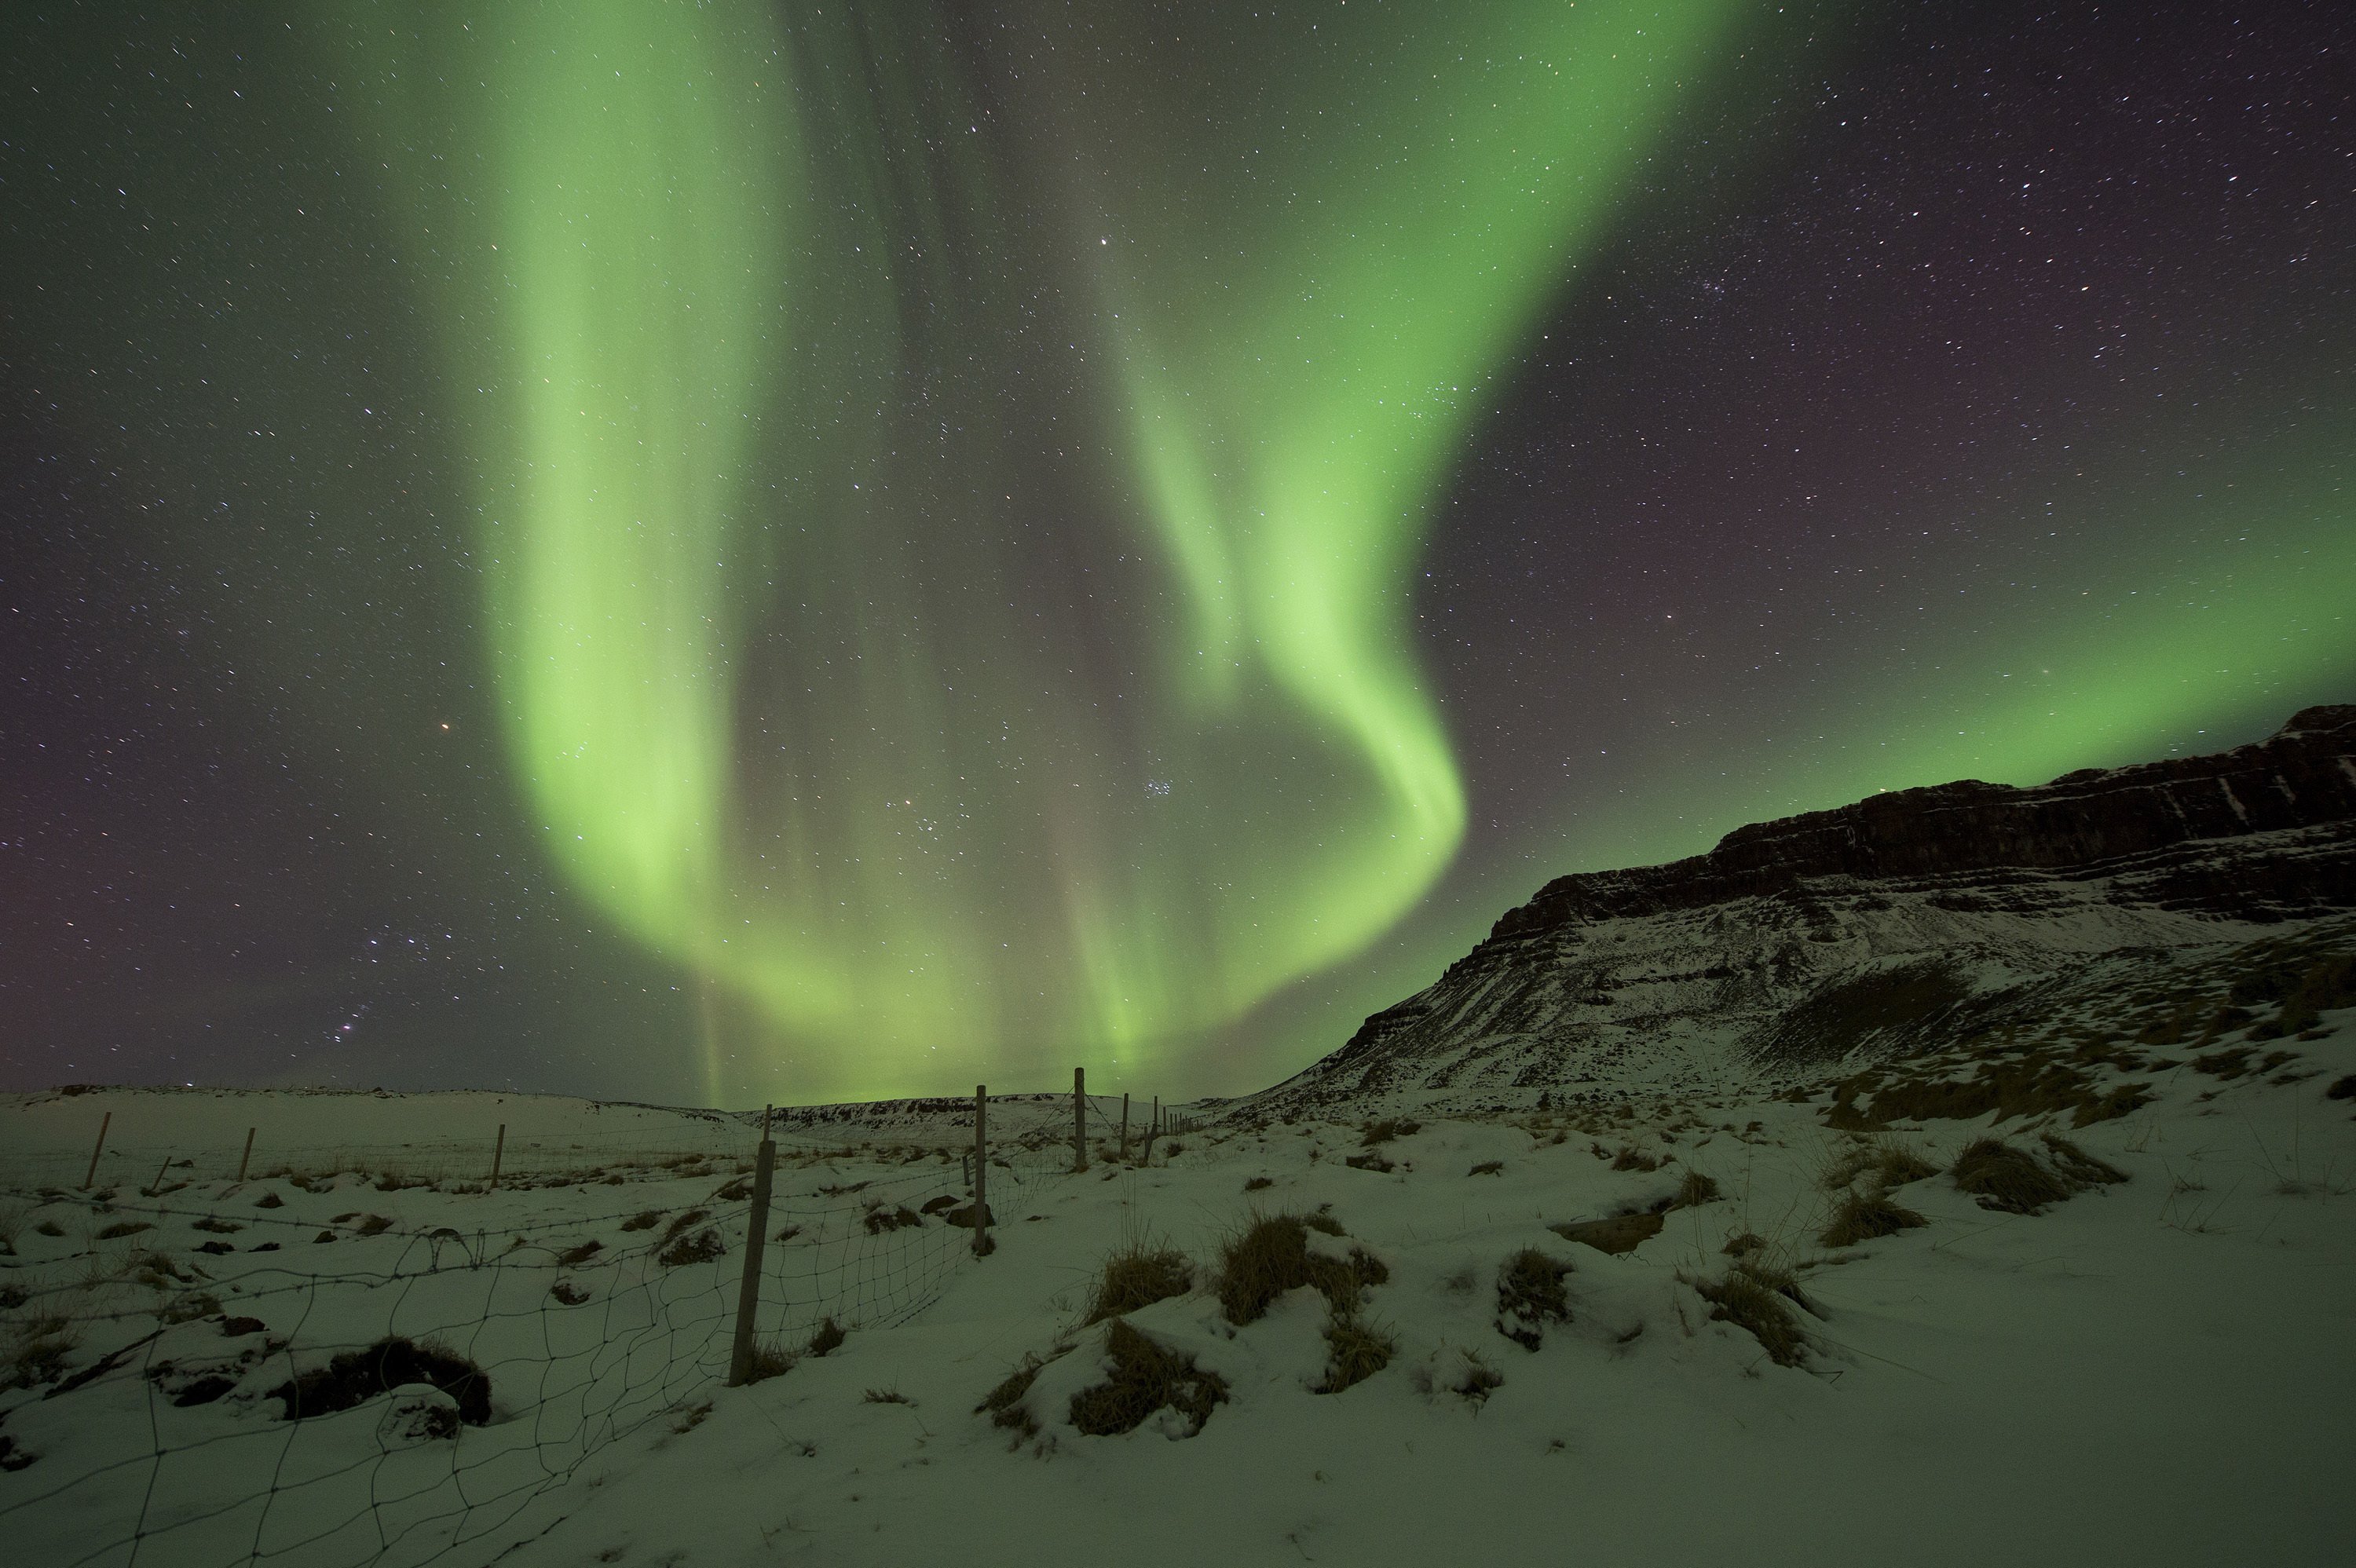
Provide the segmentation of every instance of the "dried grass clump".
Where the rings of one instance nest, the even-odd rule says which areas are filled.
[[[1248,1192],[1267,1189],[1274,1185],[1273,1179],[1264,1176],[1257,1176],[1247,1180],[1242,1190]]]
[[[1928,1224],[1923,1215],[1897,1204],[1878,1189],[1868,1192],[1850,1192],[1840,1201],[1819,1242],[1827,1248],[1846,1247]]]
[[[155,1229],[151,1223],[144,1221],[123,1221],[108,1225],[96,1232],[93,1239],[99,1241],[120,1239]]]
[[[1483,1407],[1494,1391],[1503,1385],[1505,1380],[1502,1374],[1491,1367],[1474,1351],[1463,1351],[1465,1368],[1458,1381],[1451,1386],[1451,1391],[1466,1399],[1477,1408]]]
[[[904,1228],[918,1227],[923,1224],[923,1216],[905,1204],[894,1206],[879,1205],[867,1211],[863,1217],[864,1226],[870,1236]]]
[[[1467,1176],[1501,1175],[1504,1168],[1504,1162],[1500,1160],[1490,1160],[1473,1164],[1467,1172]]]
[[[580,1243],[557,1254],[555,1262],[561,1266],[571,1267],[579,1266],[588,1262],[602,1251],[602,1243],[593,1239]]]
[[[812,1358],[822,1358],[845,1342],[848,1333],[830,1316],[823,1319],[807,1344],[805,1353]]]
[[[1150,1246],[1141,1240],[1131,1242],[1107,1257],[1093,1285],[1082,1322],[1083,1328],[1186,1293],[1192,1286],[1192,1265],[1183,1253],[1167,1246]]]
[[[1329,1234],[1339,1233],[1339,1224],[1324,1215],[1258,1216],[1240,1232],[1230,1238],[1222,1250],[1218,1295],[1228,1321],[1241,1327],[1259,1318],[1280,1294],[1305,1285],[1317,1286],[1337,1316],[1355,1310],[1359,1292],[1372,1270],[1387,1278],[1387,1270],[1370,1254],[1357,1248],[1347,1262],[1309,1251],[1306,1233],[1312,1226]]]
[[[1996,1137],[1983,1137],[1965,1147],[1950,1169],[1956,1189],[1974,1195],[1983,1208],[2025,1215],[2037,1215],[2047,1206],[2070,1197],[2072,1187],[2027,1151]]]
[[[1794,1367],[1803,1364],[1807,1340],[1792,1308],[1807,1305],[1790,1271],[1769,1264],[1758,1253],[1746,1253],[1723,1275],[1713,1279],[1688,1279],[1695,1290],[1713,1304],[1711,1321],[1726,1321],[1752,1334],[1773,1362]]]
[[[1720,1195],[1720,1186],[1715,1179],[1703,1173],[1688,1168],[1681,1181],[1671,1207],[1677,1209],[1697,1207],[1718,1200]]]
[[[1075,1428],[1088,1435],[1111,1435],[1131,1431],[1161,1409],[1174,1408],[1188,1420],[1185,1436],[1198,1434],[1215,1404],[1227,1399],[1227,1384],[1216,1374],[1198,1368],[1193,1360],[1155,1342],[1120,1318],[1114,1318],[1106,1331],[1106,1354],[1111,1364],[1108,1381],[1074,1394],[1068,1413]]]
[[[648,1210],[641,1212],[623,1221],[618,1228],[625,1232],[649,1230],[662,1220],[662,1211],[659,1210]]]
[[[2039,1135],[2064,1178],[2082,1187],[2121,1183],[2130,1179],[2127,1173],[2089,1154],[2073,1142],[2050,1132]]]
[[[1622,1147],[1611,1163],[1611,1168],[1616,1171],[1633,1171],[1650,1172],[1659,1169],[1663,1161],[1642,1151],[1632,1144]]]
[[[490,1421],[490,1377],[481,1367],[443,1347],[391,1336],[366,1349],[337,1355],[325,1367],[308,1371],[262,1396],[284,1401],[285,1417],[297,1420],[349,1409],[372,1397],[405,1384],[430,1383],[453,1397],[459,1420],[466,1424],[482,1426]]]
[[[1420,1130],[1420,1124],[1412,1120],[1398,1118],[1387,1118],[1369,1122],[1362,1130],[1361,1147],[1370,1148],[1395,1138],[1412,1136]]]
[[[1397,1350],[1394,1338],[1351,1317],[1335,1317],[1323,1334],[1329,1349],[1329,1360],[1324,1379],[1313,1391],[1320,1393],[1338,1393],[1387,1367]]]
[[[725,1246],[717,1229],[712,1226],[688,1234],[675,1236],[658,1253],[656,1261],[664,1267],[680,1267],[714,1260],[725,1254]]]
[[[1499,1333],[1534,1352],[1543,1344],[1543,1325],[1547,1322],[1567,1323],[1571,1319],[1565,1279],[1572,1270],[1570,1264],[1533,1248],[1525,1248],[1509,1256],[1501,1267],[1496,1284],[1497,1315],[1494,1325]]]
[[[1023,1403],[1033,1382],[1045,1365],[1070,1350],[1071,1345],[1058,1345],[1044,1358],[1027,1351],[1022,1362],[975,1407],[975,1413],[989,1413],[996,1426],[1015,1431],[1022,1437],[1035,1436],[1040,1429]]]
[[[743,1384],[746,1386],[783,1375],[791,1371],[801,1358],[774,1340],[755,1341],[752,1350]]]
[[[1858,1140],[1827,1162],[1819,1178],[1825,1189],[1837,1191],[1851,1185],[1862,1175],[1870,1175],[1875,1185],[1886,1190],[1935,1175],[1938,1168],[1922,1155],[1912,1144],[1887,1134]]]
[[[62,1377],[68,1359],[79,1344],[67,1317],[47,1315],[18,1325],[16,1339],[0,1363],[0,1388],[31,1388]]]

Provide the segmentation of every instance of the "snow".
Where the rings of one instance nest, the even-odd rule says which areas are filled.
[[[2337,1013],[2281,1072],[2227,1080],[2177,1067],[2139,1111],[2084,1128],[2017,1120],[1995,1130],[2029,1147],[2052,1129],[2129,1174],[2030,1217],[1987,1211],[1940,1174],[1894,1194],[1929,1224],[1839,1252],[1814,1243],[1833,1201],[1817,1179],[1849,1137],[1825,1128],[1822,1107],[1726,1089],[1647,1095],[1619,1110],[1440,1118],[1382,1145],[1392,1171],[1356,1170],[1357,1122],[1213,1123],[1144,1168],[1068,1172],[1068,1103],[998,1104],[992,1255],[939,1220],[870,1234],[865,1206],[964,1193],[957,1115],[907,1111],[781,1134],[776,1221],[809,1227],[770,1252],[764,1332],[798,1345],[825,1315],[851,1328],[841,1347],[748,1388],[722,1388],[745,1205],[725,1198],[757,1136],[744,1117],[518,1096],[103,1092],[0,1100],[0,1179],[19,1197],[3,1283],[45,1294],[6,1312],[12,1335],[48,1309],[78,1319],[66,1380],[133,1345],[123,1363],[64,1392],[56,1380],[0,1394],[0,1435],[37,1458],[0,1476],[0,1520],[16,1562],[122,1563],[145,1497],[150,1530],[229,1504],[219,1520],[150,1537],[140,1563],[245,1563],[263,1492],[277,1485],[262,1541],[294,1562],[555,1564],[1428,1563],[1465,1561],[2286,1563],[2344,1560],[2345,1456],[2356,1450],[2356,1105],[2324,1090],[2356,1069],[2356,1015]],[[1305,1287],[1237,1329],[1209,1288],[1220,1247],[1252,1214],[1325,1211],[1391,1271],[1361,1311],[1398,1342],[1392,1364],[1343,1393],[1323,1394],[1327,1303]],[[1071,1396],[1104,1377],[1103,1328],[1077,1325],[1091,1278],[1107,1253],[1140,1239],[1177,1245],[1197,1263],[1197,1289],[1131,1314],[1131,1326],[1226,1381],[1228,1393],[1196,1435],[1169,1412],[1120,1436],[1084,1436],[1069,1424]],[[294,1424],[267,1391],[387,1328],[428,1331],[491,1370],[491,1424],[421,1436],[443,1395],[413,1387]],[[1685,1281],[1724,1272],[1728,1237],[1748,1230],[1799,1268],[1811,1349],[1803,1367],[1777,1366]],[[1498,1264],[1525,1246],[1569,1260],[1571,1317],[1529,1352],[1495,1329]],[[1617,1257],[1564,1241],[1549,1225],[1655,1205],[1690,1168],[1718,1179],[1720,1200],[1668,1212],[1660,1235]],[[624,1218],[700,1209],[723,1232],[724,1257],[664,1269]],[[1020,1361],[1066,1344],[1023,1401],[1037,1435],[1001,1428],[974,1408]],[[247,1125],[259,1126],[255,1168],[363,1166],[332,1180],[230,1179]],[[1943,1167],[1987,1124],[1933,1121],[1900,1135]],[[267,1333],[229,1337],[218,1314],[167,1325],[157,1311],[202,1290]],[[104,1214],[74,1189],[104,1112],[112,1111]],[[158,1249],[192,1277],[162,1287],[94,1280]],[[168,1395],[213,1366],[238,1380],[226,1397],[182,1409]],[[1504,1376],[1482,1403],[1451,1392],[1472,1356]],[[509,1137],[501,1190],[480,1191],[494,1128]],[[439,1182],[382,1191],[370,1160]],[[152,1211],[154,1230],[108,1243],[91,1233]],[[552,1256],[594,1238],[600,1260],[561,1269]],[[1625,1146],[1666,1161],[1655,1171],[1612,1168]],[[556,1277],[590,1293],[580,1307],[550,1303]],[[167,1189],[139,1194],[175,1150]],[[155,1448],[209,1438],[157,1466]],[[191,1230],[206,1213],[242,1231]]]

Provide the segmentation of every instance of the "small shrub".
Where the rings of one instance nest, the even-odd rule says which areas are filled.
[[[1467,1173],[1468,1177],[1486,1175],[1501,1175],[1504,1168],[1504,1162],[1500,1160],[1491,1160],[1477,1163],[1471,1167]]]
[[[1526,1248],[1511,1255],[1501,1267],[1496,1285],[1497,1315],[1494,1325],[1498,1332],[1530,1351],[1537,1350],[1543,1343],[1543,1325],[1547,1322],[1568,1323],[1571,1317],[1564,1281],[1572,1265],[1534,1248]]]
[[[1630,1145],[1622,1147],[1611,1163],[1611,1168],[1616,1171],[1630,1171],[1652,1172],[1660,1168],[1662,1161]]]
[[[593,1239],[580,1243],[557,1254],[555,1262],[561,1266],[576,1267],[587,1263],[602,1251],[602,1242]]]
[[[1368,1149],[1395,1138],[1412,1136],[1420,1130],[1420,1124],[1411,1120],[1394,1118],[1386,1118],[1367,1123],[1362,1132],[1361,1146]]]
[[[37,1318],[19,1327],[17,1339],[0,1365],[0,1388],[28,1388],[57,1381],[63,1373],[67,1360],[79,1343],[65,1317],[52,1316]]]
[[[1688,1168],[1682,1179],[1671,1207],[1679,1209],[1697,1207],[1716,1200],[1720,1195],[1719,1185],[1713,1177]]]
[[[1956,1189],[1975,1195],[1983,1208],[2027,1215],[2040,1213],[2045,1207],[2070,1196],[2070,1187],[2024,1150],[1995,1137],[1982,1137],[1965,1147],[1950,1170]]]
[[[649,1230],[662,1220],[662,1211],[649,1209],[624,1221],[618,1228],[626,1232]]]
[[[708,1211],[701,1209],[691,1209],[675,1217],[668,1225],[663,1238],[665,1242],[674,1241],[691,1227],[703,1221],[708,1216]]]
[[[822,1358],[845,1342],[848,1333],[830,1316],[825,1317],[812,1335],[806,1347],[806,1353],[812,1358]]]
[[[1112,1319],[1106,1334],[1106,1351],[1111,1366],[1108,1381],[1074,1394],[1068,1413],[1079,1432],[1095,1436],[1130,1432],[1159,1410],[1173,1407],[1187,1418],[1189,1436],[1200,1431],[1215,1404],[1227,1399],[1227,1385],[1217,1374],[1197,1368],[1193,1360],[1155,1342],[1120,1318]]]
[[[1084,1327],[1141,1308],[1155,1302],[1185,1294],[1192,1287],[1192,1266],[1183,1253],[1172,1247],[1151,1247],[1136,1241],[1108,1256],[1101,1267],[1081,1322]]]
[[[1722,1249],[1723,1254],[1730,1256],[1740,1256],[1747,1253],[1763,1251],[1766,1245],[1765,1239],[1755,1232],[1748,1230],[1730,1235]]]
[[[1903,1140],[1886,1135],[1852,1143],[1847,1150],[1827,1163],[1820,1177],[1821,1185],[1828,1190],[1838,1190],[1852,1184],[1861,1175],[1870,1173],[1878,1186],[1887,1189],[1935,1175],[1938,1168]]]
[[[868,1234],[878,1234],[904,1228],[922,1226],[924,1218],[917,1212],[904,1204],[889,1208],[880,1206],[866,1211],[862,1219]]]
[[[579,1306],[591,1299],[591,1291],[561,1279],[551,1285],[550,1296],[561,1304],[567,1306]]]
[[[887,1390],[869,1389],[863,1392],[863,1403],[904,1405],[914,1408],[916,1403],[895,1389]]]
[[[1345,1157],[1344,1165],[1351,1168],[1369,1171],[1379,1174],[1387,1174],[1396,1168],[1393,1163],[1378,1152],[1371,1150]]]
[[[1274,1185],[1272,1179],[1265,1176],[1258,1176],[1247,1180],[1243,1188],[1244,1191],[1250,1192],[1267,1189]]]
[[[1329,1361],[1324,1378],[1313,1392],[1336,1394],[1387,1367],[1396,1351],[1393,1338],[1352,1317],[1335,1317],[1323,1332],[1329,1349]]]
[[[210,1215],[207,1215],[198,1219],[192,1223],[192,1229],[210,1233],[226,1234],[237,1233],[245,1228],[240,1224],[225,1221]]]
[[[1846,1247],[1927,1224],[1927,1220],[1919,1213],[1894,1203],[1878,1189],[1865,1193],[1851,1192],[1841,1200],[1819,1242],[1827,1248]]]

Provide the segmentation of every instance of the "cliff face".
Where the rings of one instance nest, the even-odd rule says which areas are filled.
[[[2073,773],[2033,789],[1966,782],[1874,796],[1851,805],[1739,828],[1706,854],[1663,866],[1561,877],[1497,922],[1490,936],[1424,991],[1373,1016],[1342,1050],[1257,1099],[1279,1107],[1368,1096],[1510,1105],[1553,1094],[1670,1088],[1806,1072],[1950,1043],[1965,1031],[2008,1028],[2150,981],[2154,974],[2293,930],[2356,931],[2356,705],[2305,709],[2268,741],[2214,755]]]

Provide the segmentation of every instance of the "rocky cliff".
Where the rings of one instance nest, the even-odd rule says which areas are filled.
[[[2030,789],[1967,782],[1882,795],[1844,807],[1738,828],[1707,854],[1661,866],[1561,877],[1497,922],[1490,936],[1426,989],[1370,1018],[1343,1049],[1254,1101],[1277,1110],[1341,1100],[1506,1106],[1558,1098],[1788,1078],[1800,1081],[2072,1017],[2096,1033],[2126,1006],[2176,1005],[2261,951],[2324,952],[2356,944],[2356,705],[2304,709],[2268,741],[2218,754],[2074,773]]]

